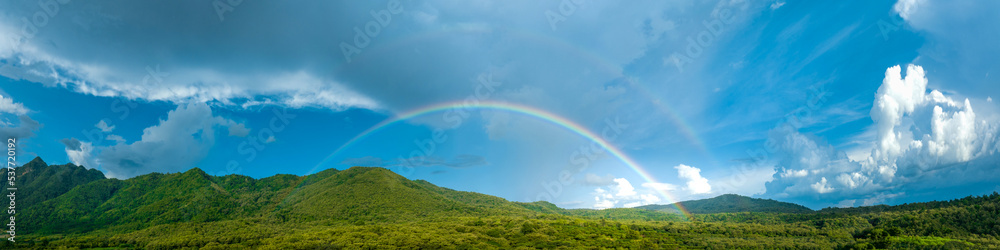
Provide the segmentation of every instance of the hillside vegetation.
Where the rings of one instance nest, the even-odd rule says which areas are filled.
[[[1000,193],[948,201],[856,208],[832,208],[815,211],[795,204],[731,195],[681,203],[696,215],[689,219],[671,210],[672,204],[599,210],[560,208],[548,202],[521,203],[483,194],[451,190],[420,180],[409,180],[383,168],[355,167],[341,171],[332,169],[306,176],[280,175],[259,179],[236,175],[211,176],[198,169],[172,174],[148,174],[125,180],[107,179],[99,172],[72,165],[48,166],[39,158],[16,170],[20,192],[38,194],[19,202],[17,243],[3,242],[3,248],[119,248],[170,249],[174,248],[235,249],[247,248],[286,249],[345,248],[349,249],[434,248],[456,249],[529,248],[683,248],[716,249],[748,248],[825,249],[922,248],[1000,248]]]

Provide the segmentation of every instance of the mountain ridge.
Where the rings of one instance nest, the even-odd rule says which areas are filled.
[[[14,178],[13,182],[15,186],[10,186],[10,181],[5,181],[0,184],[0,190],[6,190],[11,187],[15,188],[22,193],[31,193],[31,195],[24,195],[17,197],[19,209],[26,209],[45,201],[59,196],[69,191],[77,186],[85,184],[96,180],[105,179],[103,173],[94,169],[89,169],[69,163],[61,165],[49,165],[40,157],[35,157],[34,159],[20,166],[15,168]],[[8,177],[8,168],[0,168],[0,175]]]
[[[692,200],[679,202],[668,204],[654,204],[635,207],[636,208],[657,211],[676,213],[680,213],[676,207],[679,204],[689,212],[697,214],[745,212],[793,213],[811,213],[815,211],[799,204],[778,201],[770,199],[755,198],[734,194],[724,194],[715,197],[697,200]]]
[[[367,220],[390,221],[433,213],[454,216],[473,216],[477,214],[512,215],[528,215],[536,212],[501,198],[478,193],[457,191],[436,186],[425,181],[411,181],[385,168],[356,166],[343,170],[330,169],[303,176],[281,174],[258,179],[240,175],[212,176],[197,167],[178,173],[151,173],[123,180],[100,177],[82,181],[55,196],[47,199],[25,211],[26,228],[31,231],[58,233],[75,232],[79,233],[97,230],[134,230],[158,225],[189,221],[206,222],[248,218],[269,218],[281,221],[346,220],[361,223]],[[17,172],[30,177],[49,172],[38,162],[27,164]],[[27,192],[45,191],[47,187],[39,187]],[[72,225],[73,230],[65,231],[63,225]],[[67,168],[83,168],[70,164]],[[46,175],[37,178],[54,178]]]

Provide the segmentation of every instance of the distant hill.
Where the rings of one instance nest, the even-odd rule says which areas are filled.
[[[776,201],[775,200],[754,198],[732,194],[725,194],[713,198],[680,202],[681,206],[685,208],[690,212],[696,214],[722,213],[745,212],[793,213],[810,213],[814,211],[804,206],[792,203]],[[673,203],[668,205],[646,205],[635,208],[672,213],[679,213]]]

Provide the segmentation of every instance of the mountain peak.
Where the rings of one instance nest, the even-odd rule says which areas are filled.
[[[41,167],[47,166],[46,162],[39,156],[36,156],[34,159],[23,165],[25,166],[29,165],[34,166],[43,166]]]
[[[106,178],[100,171],[69,164],[59,165],[48,165],[39,157],[35,157],[34,159],[24,164],[16,170],[17,173],[15,186],[18,190],[32,195],[21,197],[17,197],[18,208],[26,210],[47,200],[52,199],[69,191],[78,186]],[[6,189],[9,182],[2,182],[0,189]]]
[[[210,177],[208,174],[199,168],[195,167],[188,170],[182,173],[181,172],[181,176],[189,176],[199,178],[209,179]]]

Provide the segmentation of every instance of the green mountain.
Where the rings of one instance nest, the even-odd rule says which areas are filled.
[[[70,164],[48,166],[40,157],[36,157],[31,161],[15,169],[14,187],[9,185],[9,181],[3,181],[0,185],[0,190],[8,190],[8,188],[16,188],[17,194],[16,207],[22,209],[27,209],[66,193],[75,187],[97,180],[104,179],[104,175],[100,171]],[[9,177],[7,168],[1,168],[0,174],[5,177]]]
[[[352,167],[311,184],[302,186],[283,200],[279,211],[282,215],[292,218],[308,220],[327,219],[359,221],[396,221],[433,215],[440,216],[518,215],[532,212],[503,199],[476,193],[461,192],[435,186],[425,181],[412,181],[384,168]]]
[[[25,211],[26,230],[53,234],[84,233],[97,230],[126,231],[179,222],[207,222],[249,218],[269,218],[284,222],[298,222],[326,220],[359,222],[370,221],[397,221],[433,215],[440,216],[511,215],[535,213],[525,208],[496,197],[441,188],[425,182],[410,181],[384,168],[354,167],[343,171],[333,169],[307,176],[279,175],[258,180],[240,175],[213,177],[196,168],[183,173],[165,174],[153,173],[125,180],[102,179],[82,185]]]
[[[792,203],[783,202],[767,199],[752,198],[733,194],[726,194],[717,197],[705,199],[679,202],[679,204],[691,213],[698,214],[721,213],[752,212],[783,213],[812,213],[814,211],[804,206]],[[679,213],[676,207],[677,203],[667,205],[646,205],[635,208],[673,213]]]
[[[421,180],[409,180],[384,168],[354,167],[342,171],[331,169],[305,176],[281,175],[258,179],[237,175],[211,176],[196,168],[182,173],[154,173],[123,180],[105,178],[99,172],[70,164],[49,166],[39,158],[16,169],[19,191],[16,242],[2,241],[0,248],[109,248],[166,249],[181,248],[224,249],[263,248],[268,249],[365,248],[494,249],[531,248],[616,248],[639,249],[676,248],[720,249],[772,247],[776,248],[855,249],[884,248],[1000,248],[1000,194],[939,202],[918,203],[893,206],[821,210],[816,212],[795,204],[730,195],[681,203],[695,214],[690,218],[674,213],[666,205],[597,210],[585,209],[562,209],[549,202],[512,202],[498,197],[443,188]]]

